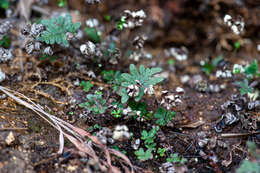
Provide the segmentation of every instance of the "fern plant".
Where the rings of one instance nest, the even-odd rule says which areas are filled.
[[[126,73],[124,73],[120,76],[122,77],[121,89],[119,93],[119,94],[121,97],[121,101],[122,103],[126,103],[130,97],[128,92],[127,91],[127,87],[132,86],[137,86],[138,84],[139,93],[133,96],[136,102],[137,102],[141,99],[144,94],[145,89],[149,88],[151,85],[153,86],[158,83],[164,80],[163,79],[162,77],[154,77],[154,74],[161,72],[161,68],[150,68],[152,69],[146,68],[142,65],[141,64],[138,71],[135,65],[131,64],[129,70],[130,68],[130,74]]]
[[[56,43],[60,45],[64,45],[66,47],[70,46],[69,45],[67,38],[67,34],[70,33],[75,34],[75,33],[79,28],[81,26],[81,22],[78,22],[74,24],[72,23],[72,19],[70,15],[68,14],[64,15],[66,16],[60,16],[56,18],[41,20],[41,24],[42,24],[47,28],[41,34],[39,40],[44,42],[47,44],[54,44]]]
[[[248,140],[247,145],[249,149],[250,159],[248,160],[244,160],[242,161],[240,166],[237,170],[237,173],[259,173],[260,171],[260,151],[257,147],[255,143],[249,141]]]
[[[139,160],[144,161],[151,159],[153,157],[152,150],[153,149],[147,149],[145,152],[143,148],[139,148],[139,150],[135,151],[135,155],[137,156]]]
[[[172,112],[165,109],[161,107],[159,107],[157,111],[154,115],[154,118],[158,119],[156,121],[156,123],[157,125],[164,126],[166,125],[172,120],[176,113],[172,111]]]
[[[95,114],[101,114],[105,113],[105,112],[107,108],[105,105],[106,104],[106,100],[102,98],[102,92],[100,91],[96,91],[95,94],[88,94],[86,97],[88,101],[86,102],[82,102],[84,103],[79,104],[79,107],[88,109],[90,111],[94,113]]]

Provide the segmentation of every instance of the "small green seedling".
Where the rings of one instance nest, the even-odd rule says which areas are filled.
[[[144,141],[145,145],[148,149],[155,150],[156,144],[154,141],[156,137],[156,134],[159,129],[159,127],[157,126],[149,131],[144,130],[142,131],[142,135],[141,139]]]
[[[109,15],[104,15],[104,17],[105,21],[109,21],[107,22],[111,21],[111,16]]]
[[[49,59],[50,61],[51,62],[52,62],[58,57],[55,55],[50,56],[46,54],[43,54],[40,58],[40,60],[44,60]]]
[[[188,159],[181,157],[183,156],[179,156],[178,153],[173,153],[175,154],[171,153],[170,157],[167,158],[167,162],[172,162],[176,164],[183,164],[188,161],[186,160]]]
[[[125,23],[126,25],[126,22],[124,18],[119,18],[121,19],[117,21],[116,24],[116,28],[119,30],[123,30],[124,26]]]
[[[258,71],[258,64],[257,60],[254,60],[249,66],[245,68],[245,73],[248,78],[253,78],[254,76],[258,76],[259,78],[260,74]]]
[[[166,149],[164,148],[158,148],[157,153],[158,153],[160,157],[164,157],[165,155]]]
[[[153,149],[147,149],[145,152],[143,148],[139,148],[139,150],[135,151],[135,154],[139,160],[144,161],[151,159],[153,157],[152,150]]]
[[[9,48],[11,44],[11,42],[10,38],[6,35],[0,40],[0,46],[1,46],[5,48]]]
[[[86,27],[85,28],[85,32],[89,40],[90,40],[95,43],[100,43],[101,41],[101,37],[100,39],[101,33],[96,30],[96,28]]]
[[[175,116],[175,112],[172,112],[165,109],[161,107],[159,107],[157,111],[154,115],[154,118],[158,119],[156,121],[156,123],[157,125],[164,126],[168,124],[173,118]]]
[[[175,62],[174,63],[174,59],[169,59],[168,62],[169,65],[172,66],[173,66]]]
[[[104,80],[109,83],[113,81],[114,80],[115,72],[114,70],[103,70],[101,73],[103,77]]]
[[[63,8],[63,7],[67,6],[67,0],[58,0],[58,6]]]
[[[94,86],[91,82],[87,81],[81,81],[80,86],[82,86],[84,91],[87,92],[89,92],[92,87]]]
[[[237,52],[240,47],[241,47],[241,45],[239,41],[236,41],[234,44],[234,51]]]
[[[123,115],[121,115],[122,111],[121,109],[116,109],[118,110],[113,110],[111,111],[111,115],[115,117],[115,118],[119,118]]]
[[[119,71],[107,70],[105,70],[100,73],[103,75],[103,79],[109,84],[112,84],[113,91],[118,91],[120,87],[122,81],[121,72]]]
[[[39,40],[44,42],[47,44],[51,44],[51,45],[56,43],[63,46],[68,47],[69,45],[67,38],[67,33],[75,34],[81,25],[81,22],[78,22],[74,24],[72,23],[72,19],[70,15],[68,14],[64,15],[66,16],[59,16],[58,18],[54,18],[41,20],[41,24],[42,24],[47,28],[41,34]]]
[[[80,107],[88,109],[95,114],[101,114],[105,113],[105,112],[107,108],[105,105],[106,103],[106,99],[105,101],[102,97],[102,92],[100,91],[96,91],[95,94],[89,94],[86,96],[88,100],[88,102],[86,102],[79,104],[79,108]]]
[[[9,6],[9,1],[7,0],[0,0],[0,8],[5,9],[7,9]]]
[[[132,110],[136,112],[139,111],[141,112],[141,117],[142,117],[147,114],[147,104],[144,102],[137,102],[130,100],[132,101],[129,101],[128,105]],[[138,115],[135,115],[135,119],[137,116]]]
[[[253,93],[254,92],[254,88],[250,87],[249,84],[248,79],[244,79],[244,81],[236,82],[236,84],[241,88],[239,90],[241,95],[244,95],[249,93]]]
[[[259,173],[260,167],[259,163],[250,161],[248,160],[243,160],[242,163],[237,171],[237,173]]]
[[[215,70],[215,69],[219,63],[223,60],[223,56],[219,55],[221,56],[217,56],[219,57],[213,59],[212,63],[204,62],[202,65],[202,70],[208,75],[210,75],[213,70]]]
[[[248,149],[249,147],[249,152],[251,157],[250,160],[243,160],[240,166],[237,171],[237,173],[259,173],[260,171],[260,162],[259,164],[260,158],[260,152],[259,148],[258,150],[255,143],[248,141],[247,143]]]
[[[139,72],[137,69],[135,65],[131,64],[129,70],[130,68],[130,74],[126,73],[124,73],[120,76],[122,76],[121,91],[120,89],[119,95],[121,95],[121,101],[122,103],[126,103],[130,97],[127,92],[127,90],[126,88],[131,85],[140,85],[140,91],[138,95],[136,96],[134,96],[134,100],[137,102],[141,99],[144,94],[144,91],[147,87],[148,89],[150,85],[154,86],[156,84],[164,80],[163,79],[162,77],[154,77],[154,74],[161,72],[161,68],[150,68],[152,69],[146,68],[142,65],[140,65]]]

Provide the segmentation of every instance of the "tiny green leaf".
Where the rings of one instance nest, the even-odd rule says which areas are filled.
[[[80,86],[82,86],[84,91],[87,92],[94,86],[91,82],[87,81],[81,81]]]
[[[95,43],[100,43],[101,40],[100,37],[97,32],[95,28],[87,27],[85,29],[86,34],[89,39]]]

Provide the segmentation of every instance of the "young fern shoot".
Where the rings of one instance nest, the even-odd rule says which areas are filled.
[[[133,98],[137,102],[142,98],[146,91],[150,89],[155,85],[160,82],[163,81],[163,77],[154,77],[154,74],[161,72],[161,68],[146,68],[142,65],[141,64],[138,71],[135,65],[131,64],[129,70],[130,68],[130,74],[128,73],[124,73],[120,76],[122,77],[121,90],[120,89],[119,94],[121,97],[121,101],[122,103],[126,103],[129,99],[129,98]]]

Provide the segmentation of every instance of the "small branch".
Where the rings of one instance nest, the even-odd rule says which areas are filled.
[[[0,131],[9,131],[13,130],[11,131],[18,130],[16,131],[23,130],[27,130],[29,128],[0,128]]]
[[[226,133],[220,134],[220,137],[226,138],[233,137],[240,137],[253,135],[260,134],[260,132],[254,132],[250,133]]]
[[[50,16],[50,14],[49,10],[47,10],[36,5],[32,5],[31,8],[31,9],[44,15]]]

